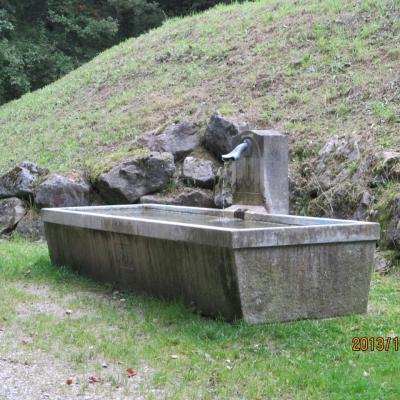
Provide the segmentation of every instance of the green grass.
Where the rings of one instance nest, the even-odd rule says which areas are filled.
[[[50,167],[51,171],[83,170],[92,178],[135,150],[131,145],[133,139],[144,132],[161,128],[178,120],[196,120],[204,127],[212,112],[219,110],[225,114],[248,120],[253,127],[279,129],[289,134],[292,144],[310,137],[316,150],[327,135],[346,134],[364,136],[384,147],[400,145],[398,132],[400,107],[397,94],[399,65],[398,46],[400,39],[400,4],[398,0],[310,0],[295,2],[291,0],[262,0],[229,6],[219,6],[201,14],[167,21],[162,27],[112,48],[57,82],[0,108],[0,173],[25,158]]]
[[[146,366],[152,371],[141,385],[145,398],[156,398],[155,389],[163,392],[162,398],[181,399],[362,399],[397,399],[400,391],[399,372],[399,353],[392,350],[385,352],[351,352],[352,338],[356,336],[368,337],[387,336],[394,333],[399,334],[400,320],[400,278],[396,274],[373,277],[369,314],[318,321],[309,321],[251,326],[239,321],[233,324],[202,318],[179,304],[166,303],[125,293],[113,295],[111,288],[80,277],[66,269],[56,268],[50,263],[45,246],[21,241],[1,241],[0,249],[0,323],[5,330],[9,327],[34,335],[33,343],[27,345],[30,350],[38,349],[63,360],[77,370],[85,370],[88,364],[93,363],[103,381],[116,385],[121,384],[119,376],[101,369],[101,360],[127,367],[136,367],[139,371]],[[49,287],[52,302],[70,308],[75,318],[67,319],[44,313],[34,314],[22,320],[17,318],[15,310],[22,305],[44,302],[43,295],[25,293],[20,284]],[[178,359],[172,359],[170,355],[177,355]]]

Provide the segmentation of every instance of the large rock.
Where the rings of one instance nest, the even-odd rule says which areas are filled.
[[[171,205],[190,206],[195,207],[214,208],[215,206],[213,199],[213,192],[210,190],[206,190],[191,188],[186,188],[181,191],[177,193],[169,195],[163,195],[159,194],[153,195],[149,195],[141,197],[140,202],[143,204],[162,204]]]
[[[24,216],[26,214],[26,210],[25,205],[23,201],[15,197],[11,198],[0,200],[0,235],[10,233]]]
[[[45,175],[48,171],[40,167],[36,164],[26,161],[24,161],[4,175],[0,177],[0,198],[17,197],[27,199],[33,199],[35,188],[40,178]]]
[[[56,175],[52,175],[39,185],[35,200],[36,204],[39,208],[50,207],[48,208],[57,207],[63,207],[86,206],[90,204],[90,186],[86,180],[77,175],[66,176]]]
[[[186,157],[183,164],[183,170],[182,175],[185,180],[189,183],[199,187],[211,189],[214,187],[216,176],[214,164],[212,161],[208,160],[199,159],[194,157]]]
[[[378,164],[374,171],[376,175],[373,180],[373,184],[383,184],[389,180],[398,180],[400,177],[400,152],[384,151],[379,155]]]
[[[160,153],[154,152],[149,155],[131,158],[118,165],[105,174],[101,175],[97,183],[97,189],[104,200],[111,204],[128,204],[137,202],[142,196],[162,190],[168,185],[175,171],[174,159],[171,153]]]
[[[14,231],[18,235],[28,239],[35,240],[41,240],[45,238],[44,226],[43,222],[38,214],[33,212],[28,212],[19,222],[17,226]]]
[[[216,157],[220,159],[221,155],[228,153],[234,148],[238,136],[244,131],[248,129],[248,125],[244,124],[239,124],[233,121],[223,117],[218,113],[214,113],[212,116],[208,125],[205,140],[205,145]]]
[[[133,144],[138,145],[142,145],[155,152],[168,152],[173,154],[175,161],[181,160],[188,155],[198,146],[199,146],[201,141],[199,132],[195,125],[187,122],[180,123],[174,124],[165,129],[161,134],[156,134],[154,133],[142,136]]]
[[[361,153],[359,143],[352,138],[348,137],[339,138],[338,136],[332,136],[326,143],[319,153],[316,167],[314,172],[316,179],[312,184],[317,186],[322,190],[327,190],[332,188],[340,183],[350,179],[351,175],[355,173],[354,167],[357,167],[361,157]]]
[[[301,176],[300,187],[297,186],[297,197],[302,210],[307,203],[307,215],[339,218],[347,218],[363,220],[369,218],[369,211],[372,199],[369,189],[372,185],[374,171],[378,158],[378,154],[370,150],[372,145],[350,136],[342,137],[334,136],[329,138],[320,151],[311,168],[305,166],[306,176]]]

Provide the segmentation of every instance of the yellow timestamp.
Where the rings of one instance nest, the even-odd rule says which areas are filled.
[[[399,337],[386,337],[388,338],[380,337],[353,337],[352,341],[353,345],[352,347],[352,351],[379,351],[377,352],[385,351],[387,352],[391,350],[394,351],[399,351],[399,341],[400,343]]]

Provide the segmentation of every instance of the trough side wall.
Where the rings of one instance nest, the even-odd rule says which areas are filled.
[[[149,294],[162,299],[182,301],[198,310],[205,315],[231,320],[242,318],[233,253],[230,248],[198,244],[180,241],[151,238],[49,223],[45,223],[45,227],[51,259],[54,264],[68,266],[81,273],[96,279],[113,284],[118,288]]]
[[[257,323],[333,317],[356,313],[365,313],[367,309],[370,281],[374,263],[375,241],[365,241],[361,242],[344,242],[338,243],[239,249],[235,251],[235,257],[243,317],[248,323]]]

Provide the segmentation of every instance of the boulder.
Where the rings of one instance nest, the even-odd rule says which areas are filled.
[[[344,137],[332,136],[326,143],[320,151],[318,155],[317,163],[314,173],[315,171],[316,180],[311,184],[318,186],[319,190],[327,190],[332,188],[337,185],[346,181],[358,170],[353,167],[358,167],[358,163],[361,157],[360,147],[357,141],[349,137]]]
[[[0,198],[17,197],[25,199],[33,199],[35,188],[41,177],[45,175],[48,171],[40,167],[36,164],[26,161],[24,161],[2,176],[0,178]]]
[[[0,235],[10,233],[24,216],[26,213],[26,208],[24,202],[18,198],[13,197],[1,200],[0,201]]]
[[[207,128],[205,139],[205,145],[219,160],[222,155],[228,153],[234,148],[237,138],[242,132],[248,129],[248,125],[244,124],[239,124],[233,121],[223,117],[218,113],[214,113],[211,118]]]
[[[185,188],[181,191],[170,195],[163,195],[159,194],[153,195],[149,195],[141,197],[140,202],[143,204],[162,204],[171,205],[190,206],[195,207],[214,208],[215,206],[213,199],[213,192],[209,190],[190,188]]]
[[[298,192],[296,197],[300,199],[299,206],[303,202],[307,207],[307,215],[362,220],[369,218],[369,212],[372,199],[370,190],[372,186],[374,171],[378,158],[378,154],[370,150],[373,146],[352,136],[341,137],[334,136],[329,138],[314,161],[315,167],[311,168],[305,167],[307,174],[303,176],[300,183],[304,188],[297,186]]]
[[[101,175],[96,185],[98,192],[104,200],[111,204],[129,204],[137,202],[143,196],[162,190],[167,186],[175,172],[174,160],[172,154],[166,152],[162,153],[154,152],[148,155],[129,158],[106,173]]]
[[[379,161],[375,171],[377,175],[374,177],[373,182],[376,185],[383,184],[389,180],[398,180],[400,177],[400,153],[391,151],[384,151],[379,154]]]
[[[79,176],[70,174],[70,176],[52,175],[39,185],[35,199],[36,205],[40,208],[65,207],[86,206],[90,204],[90,186],[86,180]]]
[[[14,232],[23,237],[28,239],[35,240],[42,240],[45,238],[44,225],[40,217],[37,213],[32,212],[28,212],[19,222],[17,226],[14,231]]]
[[[216,176],[214,164],[211,160],[205,160],[193,157],[186,157],[183,164],[183,170],[182,175],[185,180],[189,183],[199,187],[210,189],[214,187]]]
[[[195,125],[187,122],[180,123],[174,124],[167,128],[160,134],[153,133],[145,135],[138,139],[133,145],[139,145],[147,147],[149,150],[157,152],[170,152],[174,157],[174,161],[179,161],[191,153],[196,147],[200,145],[201,140],[199,132]]]

